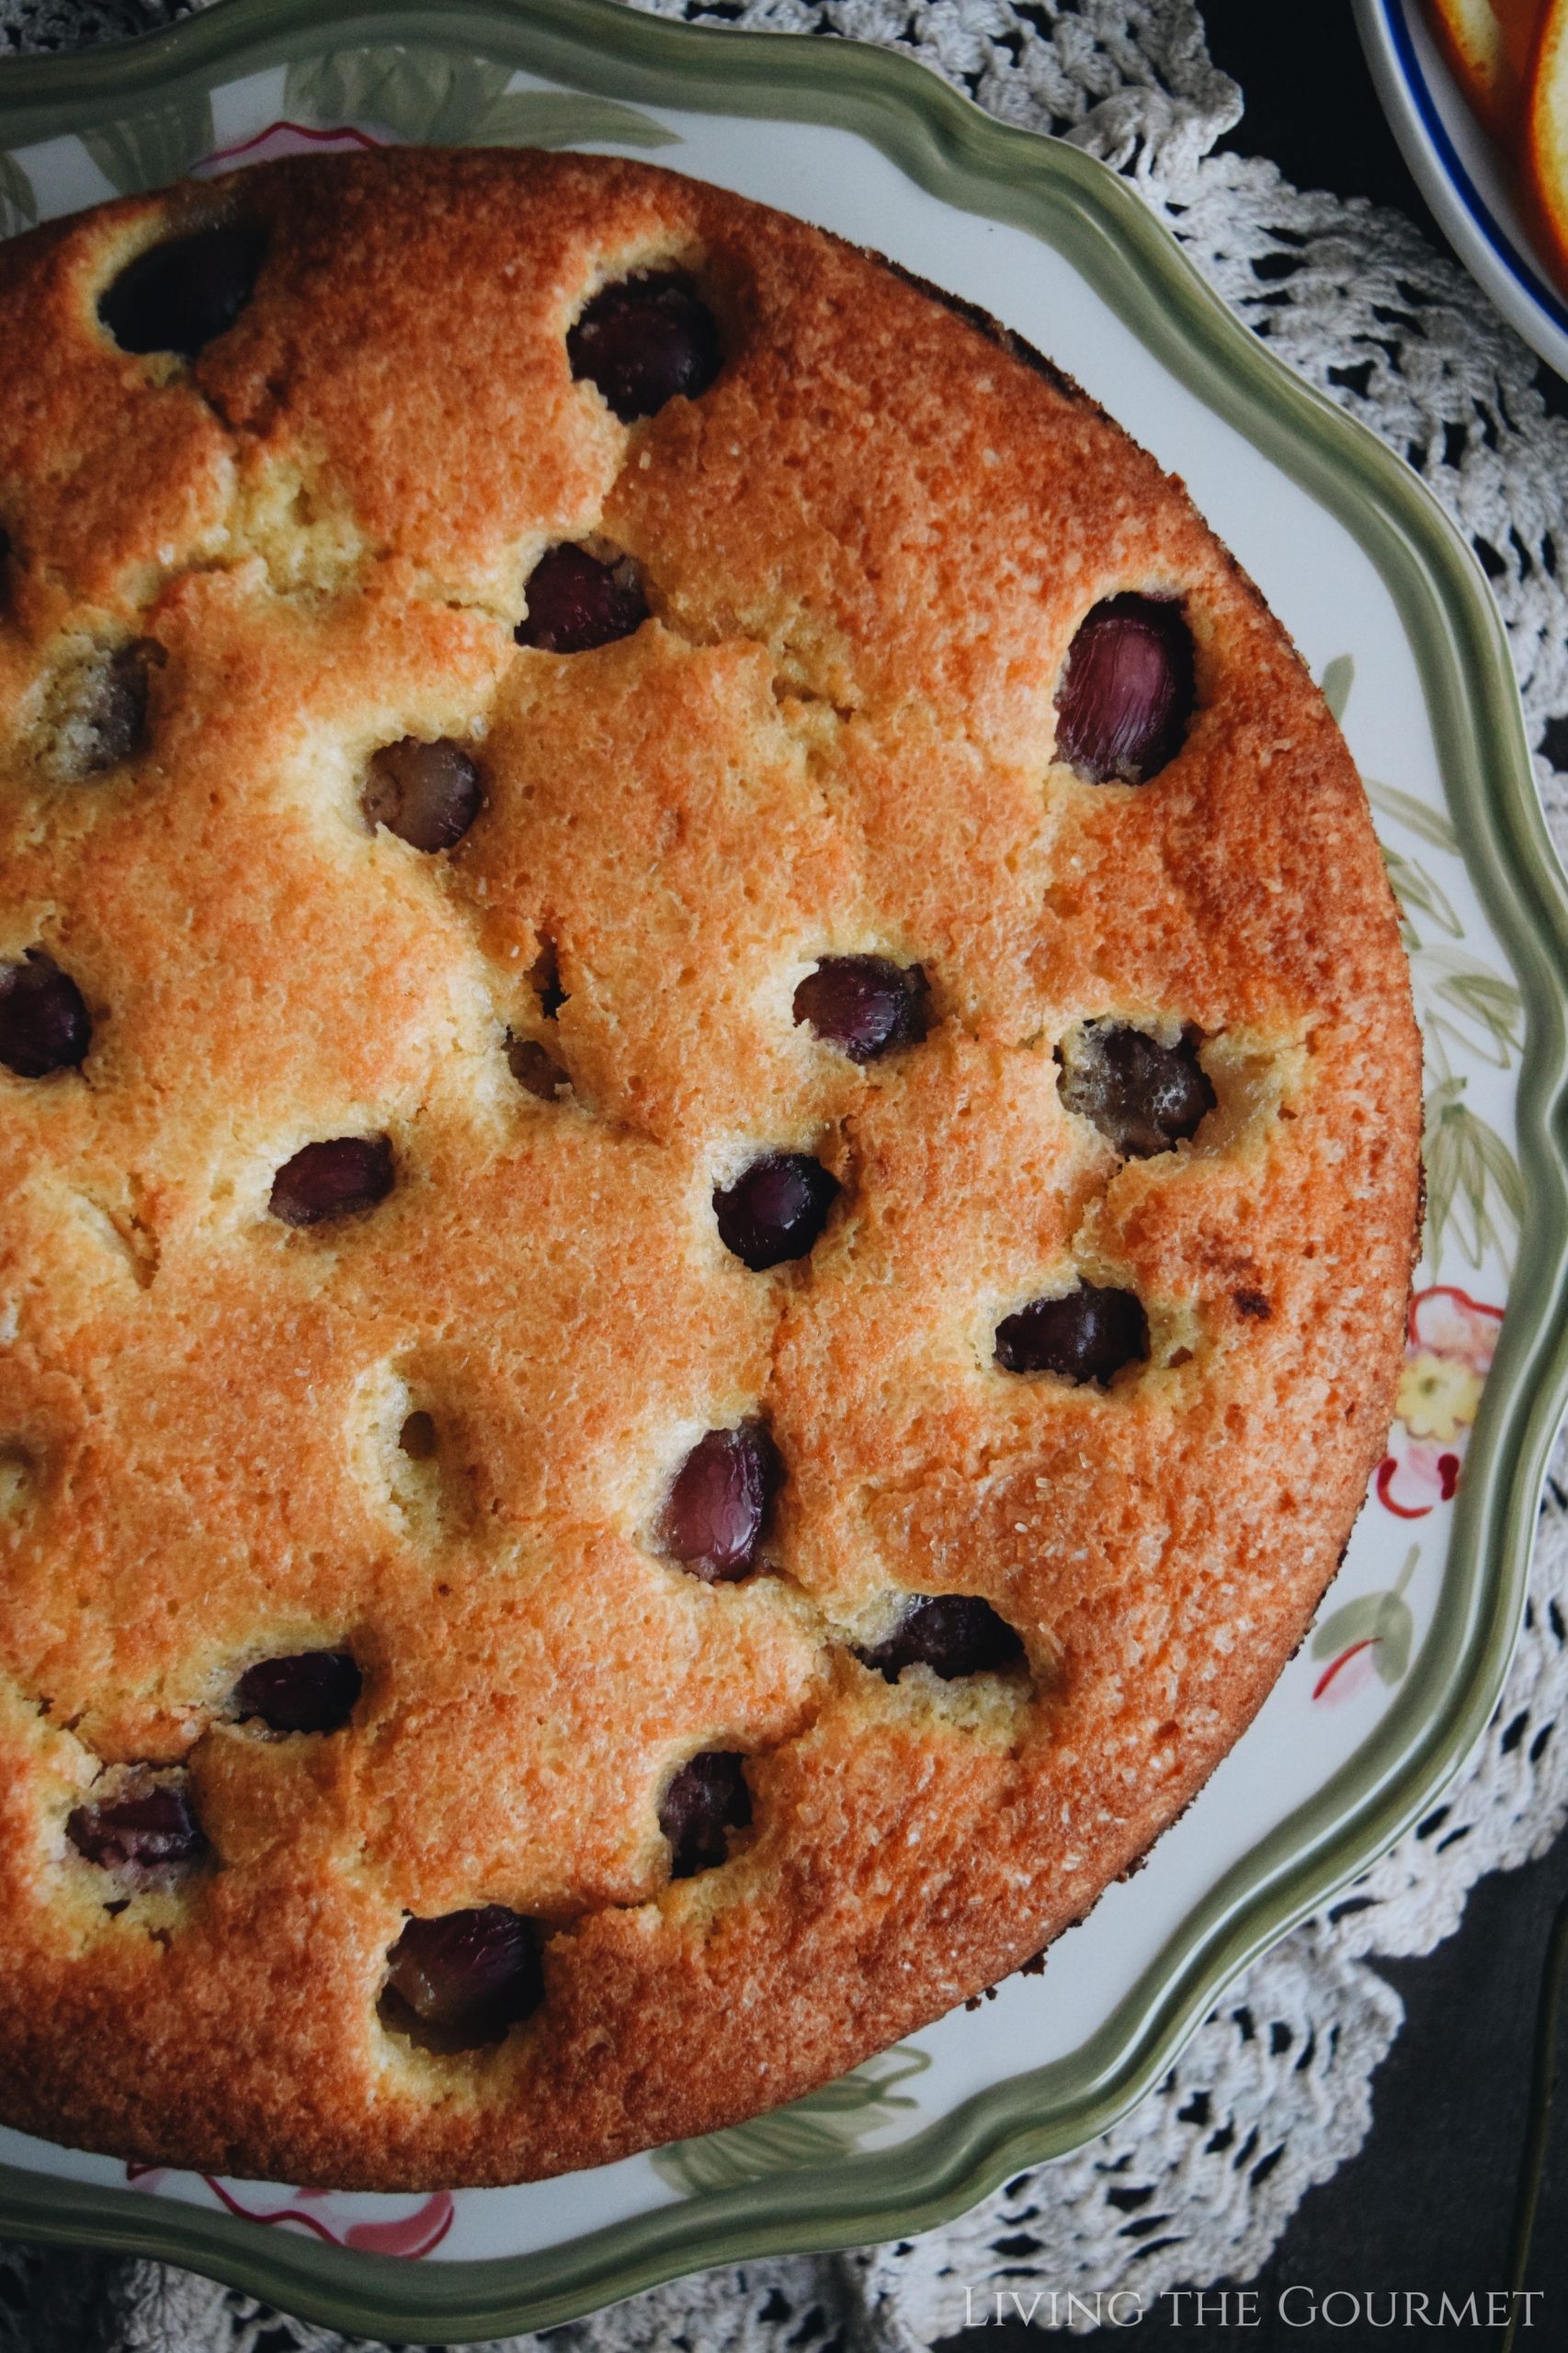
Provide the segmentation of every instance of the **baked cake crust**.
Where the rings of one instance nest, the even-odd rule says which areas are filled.
[[[0,247],[0,516],[10,543],[0,648],[0,961],[40,950],[76,983],[92,1030],[81,1067],[0,1075],[0,2114],[17,2127],[144,2160],[367,2188],[507,2181],[597,2163],[797,2096],[1013,1969],[1085,1912],[1189,1801],[1267,1694],[1332,1575],[1388,1429],[1416,1230],[1421,1058],[1393,907],[1346,745],[1285,634],[1172,479],[1071,385],[877,260],[781,215],[653,167],[575,155],[409,151],[295,162],[109,205]],[[1085,615],[1118,595],[1181,600],[1197,679],[1186,741],[1150,783],[1089,783],[1057,758],[1057,692]],[[499,2042],[427,2049],[377,2006],[403,1922],[494,1904],[538,1922],[545,1998]],[[717,381],[626,426],[568,359],[567,335],[598,287],[679,269],[719,322]],[[1191,1141],[1125,1160],[1063,1097],[1059,1046],[1108,1019],[1200,1045],[1214,1106]],[[97,305],[139,253],[230,217],[266,232],[255,294],[192,360],[119,348]],[[756,1571],[709,1583],[660,1541],[673,1477],[703,1432],[766,1423],[783,1476]],[[1137,1293],[1148,1354],[1102,1387],[998,1363],[998,1324],[1080,1279]],[[72,1836],[78,1811],[139,1766],[182,1768],[211,1853],[170,1884],[122,1882]],[[514,642],[534,564],[563,541],[631,558],[653,617],[619,641],[568,655]],[[792,1017],[792,993],[822,958],[874,954],[925,973],[926,1036],[861,1064]],[[719,1236],[713,1197],[765,1152],[812,1154],[841,1188],[811,1255],[755,1272]],[[403,737],[466,745],[484,798],[460,843],[430,855],[363,813],[369,762]],[[962,1677],[866,1665],[906,1593],[980,1595],[1023,1640],[1023,1663]],[[247,1666],[308,1651],[351,1652],[364,1688],[342,1730],[270,1733],[233,1705]],[[689,1757],[743,1752],[751,1816],[717,1866],[673,1880],[660,1795]],[[277,1172],[313,1140],[389,1138],[392,1190],[354,1217],[294,1226],[274,1212]],[[128,755],[81,775],[82,681],[134,646],[146,718]],[[562,1090],[519,1086],[507,1040],[548,1051]]]

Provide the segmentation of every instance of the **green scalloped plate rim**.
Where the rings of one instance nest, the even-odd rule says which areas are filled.
[[[472,2339],[556,2325],[679,2274],[766,2254],[824,2249],[911,2234],[960,2212],[1020,2168],[1064,2153],[1102,2131],[1157,2081],[1227,1981],[1417,1820],[1484,1726],[1503,1684],[1522,1610],[1540,1483],[1568,1387],[1568,894],[1539,806],[1516,680],[1499,616],[1469,549],[1417,478],[1375,438],[1291,373],[1229,313],[1130,186],[1076,147],[999,124],[910,57],[855,42],[689,28],[597,0],[217,0],[201,15],[124,46],[85,55],[14,60],[0,69],[0,148],[102,125],[139,98],[344,45],[346,33],[472,50],[574,87],[632,102],[837,126],[861,135],[926,190],[956,208],[1028,230],[1065,254],[1162,364],[1350,529],[1390,588],[1416,657],[1449,800],[1470,871],[1518,976],[1528,1017],[1517,1112],[1526,1204],[1509,1308],[1458,1502],[1444,1606],[1400,1695],[1354,1759],[1210,1889],[1092,2040],[1064,2059],[987,2089],[896,2147],[670,2204],[528,2256],[417,2264],[341,2250],[184,2205],[0,2165],[0,2227],[25,2237],[153,2255],[210,2274],[325,2325],[378,2336]]]

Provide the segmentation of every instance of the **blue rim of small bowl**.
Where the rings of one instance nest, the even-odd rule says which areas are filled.
[[[1436,104],[1415,52],[1406,12],[1399,0],[1378,0],[1415,108],[1426,131],[1460,199],[1498,258],[1522,290],[1568,335],[1568,306],[1526,260],[1481,193],[1460,157]]]
[[[1413,0],[1354,0],[1364,50],[1383,108],[1406,162],[1458,256],[1514,328],[1560,373],[1568,373],[1568,305],[1494,211],[1459,153],[1436,99],[1410,27]],[[1489,285],[1479,260],[1499,276],[1500,286]],[[1465,252],[1466,237],[1475,240],[1476,256]]]

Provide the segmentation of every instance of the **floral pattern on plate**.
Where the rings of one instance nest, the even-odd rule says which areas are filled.
[[[1428,1286],[1413,1297],[1409,1315],[1404,1365],[1400,1382],[1389,1451],[1375,1476],[1378,1501],[1397,1517],[1410,1520],[1426,1517],[1437,1504],[1449,1502],[1458,1489],[1462,1459],[1495,1349],[1504,1310],[1475,1299],[1458,1286],[1440,1284]]]
[[[355,2200],[318,2188],[292,2188],[252,2182],[229,2182],[208,2173],[199,2177],[220,2206],[230,2214],[261,2225],[294,2227],[329,2245],[367,2253],[416,2259],[431,2255],[450,2230],[455,2211],[453,2194],[446,2191],[390,2202],[407,2209],[386,2219],[369,2220],[358,2211]],[[169,2177],[168,2169],[129,2164],[125,2170],[131,2186],[155,2193]]]

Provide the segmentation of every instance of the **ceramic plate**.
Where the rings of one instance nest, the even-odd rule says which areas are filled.
[[[1568,378],[1568,301],[1554,283],[1544,251],[1521,203],[1509,158],[1478,122],[1430,31],[1422,0],[1355,0],[1358,28],[1376,87],[1406,163],[1455,252],[1514,327],[1559,374]]]
[[[1564,1090],[1568,904],[1540,819],[1502,628],[1468,553],[1412,474],[1263,351],[1205,288],[1129,187],[1076,149],[998,126],[908,59],[848,43],[696,31],[589,0],[489,0],[436,9],[400,0],[226,0],[128,51],[10,64],[0,77],[0,199],[11,230],[112,194],[289,151],[408,139],[563,144],[643,154],[825,223],[985,307],[1064,365],[1191,487],[1200,507],[1257,579],[1339,710],[1371,793],[1405,925],[1427,1051],[1430,1220],[1391,1447],[1318,1625],[1243,1742],[1143,1870],[1052,1949],[1043,1976],[1015,1979],[835,2085],[760,2121],[551,2184],[396,2200],[147,2172],[0,2132],[0,2227],[19,2236],[137,2247],[209,2271],[324,2321],[380,2336],[467,2339],[562,2320],[662,2278],[746,2255],[903,2235],[960,2210],[1020,2167],[1090,2138],[1157,2079],[1227,1979],[1415,1819],[1483,1726],[1498,1693],[1520,1609],[1539,1479],[1568,1382],[1565,1172],[1548,1133]]]

